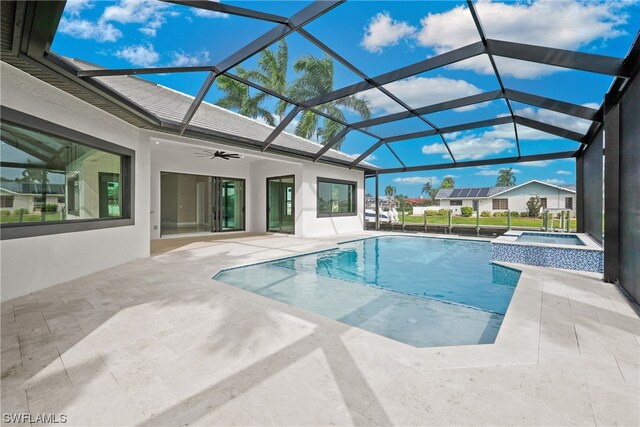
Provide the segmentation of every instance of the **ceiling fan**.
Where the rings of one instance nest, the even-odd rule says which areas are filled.
[[[211,159],[217,158],[221,158],[225,160],[233,159],[237,159],[241,157],[237,154],[229,153],[227,153],[223,151],[216,151],[214,152],[210,150],[204,149],[203,152],[196,152],[197,157],[208,157]]]

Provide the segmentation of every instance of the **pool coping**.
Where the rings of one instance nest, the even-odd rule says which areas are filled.
[[[418,348],[338,321],[276,300],[211,279],[218,289],[232,297],[255,302],[260,308],[276,310],[309,319],[332,328],[340,328],[351,342],[374,347],[374,351],[380,351],[406,365],[423,370],[449,368],[492,366],[500,364],[537,364],[540,333],[540,321],[542,302],[542,283],[540,270],[553,271],[551,268],[539,267],[501,262],[493,262],[498,265],[520,271],[521,273],[494,344],[477,344],[471,345]],[[240,263],[231,267],[218,268],[214,270],[210,277],[214,277],[222,271],[312,254],[338,248],[340,244],[377,237],[390,236],[420,237],[491,242],[492,239],[419,233],[366,232],[369,236],[340,240],[334,243],[328,243],[326,248],[300,252],[294,256],[276,257],[256,263]]]

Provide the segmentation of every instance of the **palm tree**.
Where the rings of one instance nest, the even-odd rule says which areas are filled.
[[[288,64],[288,47],[286,42],[283,38],[278,44],[277,52],[274,53],[271,49],[266,49],[261,52],[257,65],[257,69],[244,71],[240,76],[260,84],[262,86],[279,94],[286,94],[288,91],[287,72]],[[278,117],[280,122],[284,117],[288,105],[284,100],[279,100],[275,108],[274,112]]]
[[[440,187],[443,188],[454,188],[455,184],[455,183],[454,179],[450,176],[445,177],[442,182]]]
[[[439,189],[435,188],[431,188],[429,192],[429,194],[431,198],[433,203],[435,203],[435,200],[438,193]]]
[[[216,104],[224,108],[237,110],[242,115],[256,119],[260,118],[273,127],[277,124],[272,113],[262,106],[267,94],[262,92],[258,93],[257,95],[251,96],[249,86],[225,76],[219,76],[216,80],[219,89],[225,93],[225,96],[219,99]],[[237,67],[236,71],[242,78],[247,72],[241,67]]]
[[[496,184],[498,186],[514,186],[516,183],[516,178],[512,169],[512,168],[504,169],[500,169]]]
[[[396,187],[391,185],[390,185],[385,188],[385,195],[390,198],[393,198],[396,193]]]
[[[423,193],[429,194],[432,187],[432,182],[428,182],[422,185],[421,195]]]
[[[294,65],[294,70],[300,75],[289,88],[289,95],[294,99],[303,101],[332,92],[334,88],[334,64],[332,58],[325,54],[321,59],[308,55],[299,58]],[[343,129],[342,125],[334,121],[325,119],[319,124],[320,119],[316,113],[306,110],[302,114],[295,130],[296,135],[306,138],[315,138],[323,144],[329,141]],[[372,116],[369,101],[353,95],[317,106],[316,108],[345,122],[346,120],[342,109],[345,108],[359,114],[364,121]],[[332,147],[339,150],[344,138]]]

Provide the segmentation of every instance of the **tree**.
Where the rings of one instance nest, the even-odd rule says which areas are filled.
[[[533,196],[527,201],[526,205],[528,210],[529,217],[537,217],[542,207],[542,203],[540,198],[537,196]]]
[[[438,193],[439,189],[435,188],[431,188],[429,192],[429,196],[430,196],[433,202],[434,203],[435,203],[436,197]]]
[[[516,183],[516,178],[512,168],[504,169],[500,169],[496,184],[498,186],[514,186]]]
[[[432,187],[432,182],[428,182],[424,184],[423,184],[421,192],[422,195],[424,193],[429,194]]]
[[[275,92],[281,94],[286,94],[288,90],[287,74],[288,64],[288,47],[286,42],[283,38],[278,44],[277,52],[274,53],[271,49],[266,49],[261,52],[257,65],[257,69],[244,71],[240,76],[244,78],[258,83],[262,86]],[[275,108],[274,112],[281,122],[284,117],[288,104],[280,99]]]
[[[225,76],[219,76],[216,80],[218,87],[225,95],[217,101],[217,105],[224,108],[237,110],[242,115],[256,119],[260,118],[273,127],[277,124],[272,113],[262,106],[267,94],[262,92],[258,93],[257,95],[251,96],[249,86]],[[236,67],[236,72],[240,77],[244,77],[247,72],[241,67]]]
[[[294,81],[289,90],[289,96],[294,99],[302,101],[314,98],[332,92],[334,88],[334,63],[331,57],[325,54],[322,59],[307,55],[300,58],[294,63],[294,70],[301,75]],[[344,126],[332,120],[323,119],[321,125],[319,115],[309,110],[305,110],[302,114],[295,130],[296,135],[309,139],[316,138],[320,143],[324,144],[341,132]],[[370,102],[362,98],[352,95],[315,107],[319,110],[345,122],[346,120],[342,109],[352,110],[364,120],[369,119],[371,115]],[[344,138],[332,147],[339,150]]]
[[[450,176],[446,176],[448,177],[444,178],[441,184],[440,188],[454,188],[455,184],[455,183],[454,179]]]
[[[396,187],[391,185],[390,185],[385,188],[385,195],[390,198],[392,198],[395,196],[396,192]]]

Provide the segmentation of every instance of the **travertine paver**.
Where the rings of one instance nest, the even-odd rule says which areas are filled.
[[[327,239],[298,239],[282,236],[249,236],[216,241],[123,265],[1,303],[2,413],[67,414],[70,425],[392,425],[639,425],[640,320],[614,285],[603,283],[596,275],[513,265],[524,270],[496,343],[487,345],[419,349],[211,280],[212,276],[221,268],[332,247],[336,242],[375,234],[363,233]]]

